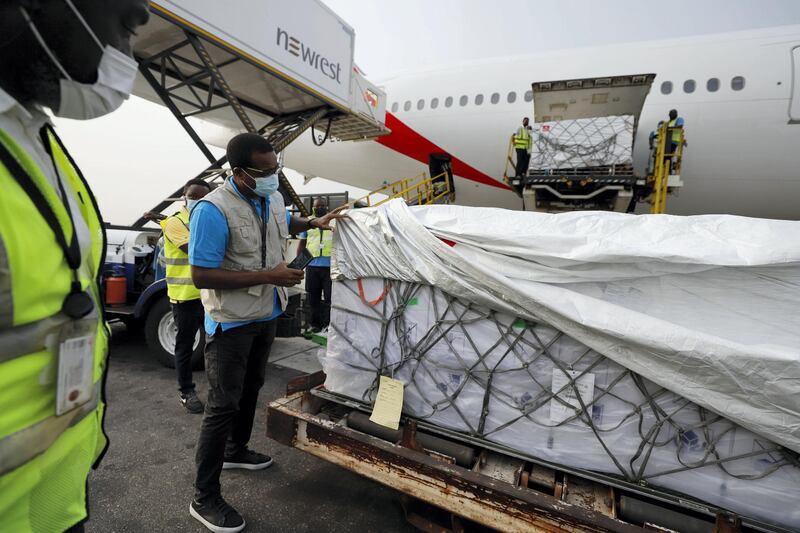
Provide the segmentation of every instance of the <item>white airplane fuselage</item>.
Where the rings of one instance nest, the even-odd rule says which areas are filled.
[[[522,209],[522,200],[502,183],[510,137],[524,116],[533,117],[533,103],[524,97],[533,82],[621,75],[656,73],[656,78],[643,109],[635,142],[634,165],[641,174],[648,158],[648,134],[674,107],[684,119],[687,142],[682,171],[684,185],[678,197],[670,197],[667,208],[671,214],[725,213],[768,218],[800,219],[800,122],[800,85],[800,26],[785,26],[769,29],[660,41],[551,52],[529,56],[490,60],[391,77],[381,82],[388,95],[387,125],[393,132],[377,141],[331,142],[316,148],[307,135],[294,143],[285,152],[285,165],[309,176],[319,176],[370,190],[397,179],[427,171],[429,152],[443,151],[454,157],[456,204]],[[672,82],[672,92],[662,91],[663,82]],[[482,104],[476,104],[476,95],[483,95]],[[444,104],[449,96],[453,100],[449,108]],[[509,93],[515,93],[516,99],[509,103]],[[434,98],[439,100],[435,110],[431,105]],[[461,105],[462,96],[466,96],[467,104]]]

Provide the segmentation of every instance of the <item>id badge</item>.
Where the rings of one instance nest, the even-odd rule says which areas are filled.
[[[76,322],[70,322],[63,328],[59,340],[56,415],[60,416],[92,400],[93,387],[92,383],[97,324],[96,320],[83,320]]]

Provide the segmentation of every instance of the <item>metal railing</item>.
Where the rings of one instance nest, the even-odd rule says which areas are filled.
[[[410,205],[427,205],[436,203],[444,198],[448,199],[453,193],[453,188],[448,173],[444,172],[428,179],[427,173],[423,172],[415,176],[398,180],[373,191],[360,198],[354,200],[349,204],[364,207],[375,207],[393,199],[402,198]]]
[[[505,183],[511,186],[511,179],[516,177],[516,168],[514,144],[515,134],[512,134],[509,139],[507,155],[505,163],[505,167],[503,177]]]

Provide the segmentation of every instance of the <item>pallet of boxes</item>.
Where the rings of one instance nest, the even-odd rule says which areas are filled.
[[[800,239],[800,223],[726,216],[670,217],[591,212],[552,215],[454,206],[409,207],[397,200],[377,208],[357,211],[337,229],[333,257],[333,302],[327,348],[321,355],[328,391],[370,407],[376,400],[382,375],[403,383],[403,416],[511,450],[520,456],[589,473],[601,473],[621,486],[645,488],[671,502],[700,502],[735,513],[757,529],[800,530]]]

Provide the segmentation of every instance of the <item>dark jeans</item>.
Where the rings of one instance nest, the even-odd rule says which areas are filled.
[[[220,475],[225,455],[231,455],[244,450],[251,436],[259,390],[264,383],[266,364],[276,331],[276,320],[247,324],[223,332],[221,326],[207,341],[205,349],[205,362],[209,388],[196,455],[197,474],[195,484],[195,499],[202,500],[220,494]]]
[[[204,311],[201,301],[197,299],[173,304],[172,309],[177,328],[175,351],[175,365],[180,393],[187,393],[195,390],[195,385],[192,379],[192,357],[194,341],[198,330],[203,327],[204,319]]]
[[[330,317],[331,291],[330,267],[308,267],[306,270],[306,289],[311,310],[311,326],[323,329],[328,326]],[[322,299],[324,292],[324,303]]]
[[[527,175],[530,158],[530,154],[526,149],[522,149],[516,148],[516,176],[521,177]]]

